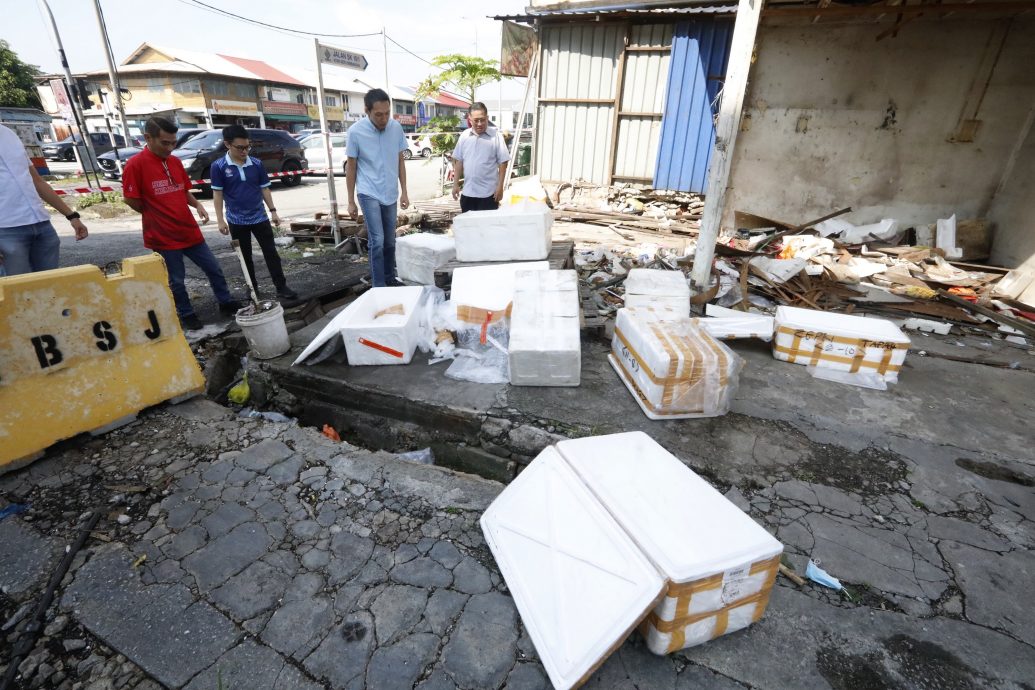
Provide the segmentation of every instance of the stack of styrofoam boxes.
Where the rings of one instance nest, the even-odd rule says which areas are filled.
[[[671,309],[678,318],[689,318],[690,300],[690,290],[684,274],[680,271],[653,269],[631,269],[625,281],[625,298],[624,306],[628,308],[645,307]]]
[[[688,317],[674,318],[672,310],[639,307],[634,309],[626,308],[618,310],[609,361],[647,417],[655,420],[718,416],[725,414],[736,390],[742,359]]]
[[[773,354],[776,359],[846,374],[874,374],[887,382],[896,382],[911,341],[896,325],[884,319],[839,314],[782,306],[776,310],[775,321],[776,329],[773,341]]]
[[[470,211],[454,217],[453,224],[457,260],[462,262],[543,260],[548,257],[552,244],[551,230],[553,219],[552,212],[546,204],[529,202],[487,211]]]
[[[664,654],[704,642],[750,625],[763,616],[779,565],[783,546],[749,517],[643,432],[633,432],[565,441],[544,450],[493,502],[481,517],[482,530],[551,681],[556,688],[572,688],[582,684],[638,624],[652,652]]]
[[[547,261],[532,262],[463,267],[453,270],[450,299],[456,310],[457,319],[462,322],[479,326],[496,323],[510,316],[511,306],[514,296],[515,276],[518,271],[548,271],[549,265]]]
[[[542,271],[520,271],[516,275],[511,321],[509,348],[511,383],[515,385],[534,386],[578,386],[580,382],[581,352],[577,274],[572,270],[546,270]]]
[[[455,243],[454,238],[444,235],[432,233],[418,233],[398,238],[396,245],[396,254],[397,272],[399,279],[415,282],[422,285],[435,285],[435,270],[456,258]]]

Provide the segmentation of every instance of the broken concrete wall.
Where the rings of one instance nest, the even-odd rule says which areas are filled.
[[[1035,19],[1000,20],[970,16],[965,19],[918,20],[902,27],[898,36],[875,40],[891,23],[763,25],[759,32],[756,62],[752,70],[725,211],[725,227],[731,227],[734,208],[779,219],[802,221],[848,205],[856,209],[847,218],[861,223],[891,216],[907,223],[928,223],[955,213],[962,219],[986,212],[1035,99],[1035,42],[1030,41]],[[958,141],[969,138],[960,120],[979,120],[972,142]],[[1022,233],[1023,227],[1004,223],[1003,234]],[[1008,202],[1004,195],[1000,216],[1007,219]],[[1025,177],[1020,162],[1014,179]],[[1011,240],[1002,238],[999,246],[1010,247]]]
[[[991,259],[995,264],[1012,268],[1025,266],[1035,270],[1035,128],[1028,128],[1018,139],[1018,146],[1013,166],[1005,171],[1002,185],[992,201],[989,216],[998,229],[994,240]],[[1035,116],[1035,97],[1028,97],[1032,110],[1029,117]]]

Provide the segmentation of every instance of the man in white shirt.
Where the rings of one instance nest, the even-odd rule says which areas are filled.
[[[35,170],[20,139],[11,129],[0,124],[0,276],[9,276],[58,268],[60,240],[41,201],[45,201],[70,221],[77,240],[87,238],[88,231],[77,212],[73,212]]]
[[[473,210],[496,210],[503,195],[504,183],[509,154],[502,136],[495,127],[489,127],[487,108],[482,102],[476,102],[471,105],[470,114],[471,127],[460,135],[453,153],[454,167],[453,199],[459,198],[462,212]]]

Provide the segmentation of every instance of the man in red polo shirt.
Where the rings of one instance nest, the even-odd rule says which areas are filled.
[[[146,148],[128,161],[123,173],[123,193],[126,204],[142,215],[144,246],[162,255],[165,262],[178,315],[184,330],[198,330],[203,325],[195,313],[184,284],[185,275],[184,256],[195,263],[207,276],[224,315],[234,314],[244,304],[231,296],[221,268],[204,239],[198,225],[187,206],[194,206],[204,225],[210,219],[203,205],[189,192],[191,183],[179,159],[170,155],[176,144],[177,126],[163,118],[152,116],[145,125]]]

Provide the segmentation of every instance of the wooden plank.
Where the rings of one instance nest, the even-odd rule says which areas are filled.
[[[664,114],[655,112],[631,111],[619,111],[619,117],[633,117],[656,118],[661,118]]]
[[[671,52],[671,46],[627,46],[625,51],[632,52]]]
[[[894,6],[893,11],[897,14],[911,15],[915,14],[944,15],[950,13],[964,13],[968,14],[987,13],[1019,13],[1035,11],[1035,2],[983,2],[969,4],[957,3],[932,5],[926,4]],[[826,8],[793,6],[787,7],[778,6],[766,6],[762,14],[767,18],[779,16],[792,17],[841,17],[880,16],[889,13],[889,6],[881,5],[825,7]],[[738,8],[738,18],[741,10]]]
[[[629,41],[629,26],[626,24],[623,39],[622,50],[618,58],[618,66],[616,78],[616,89],[613,101],[614,110],[609,153],[609,162],[607,172],[607,183],[610,187],[613,182],[617,156],[617,143],[619,132],[620,111],[624,85],[625,66]]]
[[[599,99],[577,98],[545,98],[538,101],[540,105],[566,104],[587,105],[614,105],[613,99]]]

